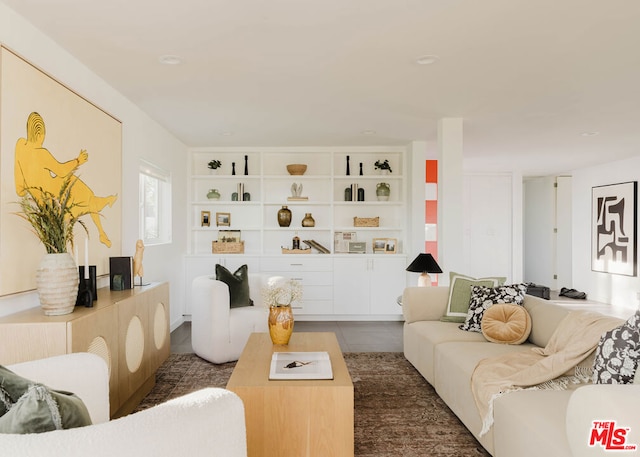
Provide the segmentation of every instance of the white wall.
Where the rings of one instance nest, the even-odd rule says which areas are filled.
[[[135,242],[138,238],[138,159],[143,158],[172,173],[173,195],[172,209],[173,219],[173,243],[165,246],[148,246],[144,255],[145,281],[169,281],[171,285],[171,323],[172,329],[182,321],[183,273],[183,254],[186,250],[186,185],[187,147],[151,119],[131,102],[84,66],[66,51],[10,9],[0,2],[0,42],[79,94],[120,120],[123,126],[122,191],[121,198],[123,210],[122,255],[133,255],[135,251]],[[0,316],[38,305],[37,294],[27,293],[0,298]],[[0,261],[8,261],[0,257]]]
[[[548,286],[555,290],[553,276],[555,272],[555,253],[553,247],[555,237],[553,231],[555,224],[555,200],[554,177],[538,177],[524,180],[524,277],[525,281]]]
[[[640,180],[640,157],[573,171],[572,207],[573,213],[573,243],[572,247],[573,255],[573,280],[574,288],[586,292],[589,299],[612,304],[617,308],[631,307],[635,308],[638,304],[636,294],[640,289],[640,279],[636,277],[609,274],[591,271],[591,197],[592,187],[623,182]]]

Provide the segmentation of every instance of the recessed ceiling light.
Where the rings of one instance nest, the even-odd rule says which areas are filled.
[[[182,63],[182,61],[180,57],[175,55],[163,55],[159,57],[159,62],[166,65],[177,65]]]
[[[435,55],[423,55],[425,56],[418,57],[415,61],[416,64],[421,65],[429,65],[434,63],[439,60],[439,56]]]
[[[233,132],[231,131],[223,131],[225,132],[221,132],[220,135],[225,136],[232,136],[233,134]]]
[[[374,135],[376,132],[373,130],[366,129],[368,130],[363,130],[361,133],[361,134],[366,135]]]
[[[599,135],[600,132],[596,131],[592,131],[588,132],[583,132],[582,131],[581,136],[587,137]]]

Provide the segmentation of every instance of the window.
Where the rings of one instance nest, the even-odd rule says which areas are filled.
[[[140,237],[146,245],[153,245],[171,243],[171,174],[141,159],[139,173],[139,217]]]

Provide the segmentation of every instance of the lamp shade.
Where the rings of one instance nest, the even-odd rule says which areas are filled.
[[[431,254],[427,253],[420,253],[406,269],[408,271],[422,273],[418,279],[418,286],[422,287],[431,286],[431,279],[429,273],[442,273],[441,269]]]
[[[406,271],[424,273],[443,273],[440,267],[431,254],[427,253],[420,253],[412,262],[406,269]]]

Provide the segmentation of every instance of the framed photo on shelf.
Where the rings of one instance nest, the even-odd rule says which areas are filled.
[[[383,251],[387,254],[395,254],[397,250],[397,239],[395,238],[387,238],[386,240],[385,247],[385,251]]]
[[[241,241],[241,230],[218,230],[218,242],[236,242],[236,243]]]
[[[373,238],[372,243],[372,247],[373,253],[385,253],[386,250],[387,238]]]
[[[637,181],[592,187],[592,246],[591,250],[592,266],[592,271],[631,276],[637,275]]]
[[[334,237],[334,253],[349,253],[349,243],[357,241],[357,232],[335,232]]]
[[[201,211],[201,226],[204,227],[209,227],[210,225],[210,211]]]
[[[231,214],[229,213],[217,212],[216,215],[216,226],[230,226]]]

